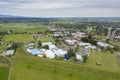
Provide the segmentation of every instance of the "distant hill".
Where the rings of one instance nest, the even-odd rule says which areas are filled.
[[[23,16],[19,16],[7,15],[0,14],[0,18],[21,18],[19,17],[23,18]]]
[[[0,23],[4,23],[15,22],[47,22],[45,23],[50,22],[51,22],[54,21],[52,22],[57,21],[72,21],[87,22],[120,22],[120,17],[30,17],[22,16],[8,15],[0,14]]]

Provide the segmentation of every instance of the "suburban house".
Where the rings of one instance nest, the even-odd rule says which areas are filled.
[[[97,47],[93,45],[92,45],[89,43],[79,42],[79,46],[92,49],[96,49]]]
[[[101,42],[97,42],[97,45],[98,47],[107,49],[108,47],[113,48],[114,48],[114,46]]]
[[[65,40],[65,42],[66,44],[71,46],[75,45],[76,42],[77,44],[77,40],[72,40],[69,39]]]
[[[83,62],[83,59],[81,55],[77,54],[76,55],[76,60]]]
[[[86,36],[86,33],[81,32],[77,32],[71,35],[75,36],[74,37],[74,39],[79,40],[81,40],[81,38]]]
[[[42,42],[42,47],[48,45],[52,45],[52,42]]]
[[[13,55],[15,50],[7,50],[6,52],[6,56],[8,56]]]

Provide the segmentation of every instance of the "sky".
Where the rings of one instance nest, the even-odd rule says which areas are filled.
[[[20,16],[37,17],[120,17],[120,0],[0,0],[0,14],[11,15]]]

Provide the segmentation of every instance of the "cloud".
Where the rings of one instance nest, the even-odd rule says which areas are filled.
[[[76,5],[71,3],[65,4],[67,3],[61,2],[38,2],[36,3],[23,3],[21,4],[16,8],[21,9],[53,9],[66,8],[76,7]]]
[[[120,0],[0,0],[0,14],[10,14],[15,15],[32,16],[44,16],[42,17],[47,16],[70,16],[68,17],[77,16],[120,16]]]

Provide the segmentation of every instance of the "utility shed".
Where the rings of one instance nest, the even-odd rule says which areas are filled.
[[[7,50],[6,53],[7,56],[12,55],[14,54],[14,50]]]

